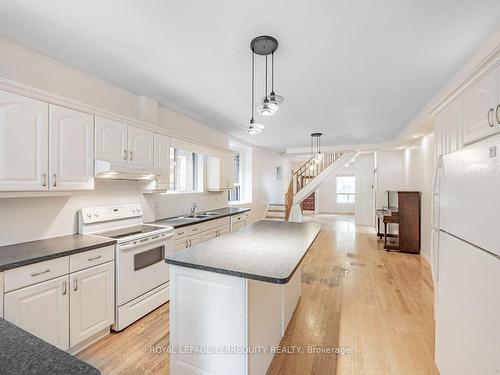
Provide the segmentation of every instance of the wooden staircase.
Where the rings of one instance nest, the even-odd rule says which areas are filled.
[[[315,156],[309,159],[299,168],[295,171],[293,171],[287,192],[285,196],[285,221],[289,221],[292,208],[293,205],[298,203],[300,204],[308,197],[304,197],[301,202],[294,202],[294,197],[310,183],[331,165],[341,157],[344,153],[322,153],[321,159],[319,159]]]
[[[279,203],[271,203],[273,204],[269,204],[268,209],[266,213],[265,219],[267,220],[280,221],[284,221],[285,217],[285,204]]]

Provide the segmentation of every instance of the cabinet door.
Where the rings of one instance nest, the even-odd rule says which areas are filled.
[[[153,144],[153,133],[154,132],[133,126],[129,126],[129,135],[128,146],[129,154],[129,165],[137,167],[152,167],[154,163]]]
[[[170,137],[154,133],[154,165],[156,168],[160,168],[161,172],[160,176],[157,179],[157,189],[165,189],[169,187],[170,167]]]
[[[6,92],[0,91],[0,191],[42,191],[48,189],[47,175],[48,171],[48,104],[43,102]]]
[[[216,229],[214,229],[201,233],[201,242],[209,240],[217,237],[218,235],[218,228]]]
[[[114,262],[110,262],[71,274],[70,277],[71,284],[70,313],[70,346],[73,347],[88,338],[102,330],[110,326],[114,323]]]
[[[95,121],[95,158],[99,160],[103,160],[115,163],[126,164],[128,163],[127,133],[127,125],[116,121],[96,116]]]
[[[463,129],[464,143],[468,143],[485,137],[498,131],[498,127],[495,117],[495,109],[498,103],[499,80],[498,76],[500,68],[496,68],[485,76],[471,87],[466,90],[462,98],[463,110]]]
[[[94,185],[93,172],[93,116],[89,114],[53,105],[49,105],[49,148],[50,152],[49,163],[49,190],[88,190],[93,189]]]
[[[53,345],[65,350],[69,348],[69,293],[68,276],[65,276],[47,281],[4,294],[4,315],[5,319]]]
[[[226,234],[230,232],[229,227],[228,225],[221,227],[217,230],[219,230],[219,236],[225,235]]]
[[[189,243],[187,239],[186,238],[183,238],[175,240],[175,250],[181,250],[187,248],[189,245]]]
[[[199,235],[194,235],[196,236],[192,236],[188,237],[189,243],[189,247],[195,246],[196,245],[200,243],[201,243],[201,236]]]
[[[225,185],[224,186],[229,189],[233,187],[234,183],[234,154],[230,153],[226,153],[225,158],[225,182],[224,180]]]

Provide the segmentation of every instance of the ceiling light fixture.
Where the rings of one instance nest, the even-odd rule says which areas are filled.
[[[247,127],[247,131],[250,135],[254,135],[260,133],[264,128],[264,126],[260,124],[255,123],[254,118],[254,106],[255,108],[254,101],[254,87],[255,83],[254,74],[255,69],[254,58],[255,54],[253,50],[252,51],[251,64],[252,68],[251,79],[251,118],[249,123]]]
[[[252,52],[252,121],[253,119],[253,109],[255,105],[254,102],[254,83],[255,67],[254,58],[255,54],[262,56],[265,56],[265,94],[258,108],[260,114],[264,116],[269,116],[274,115],[279,108],[279,104],[284,101],[282,97],[274,93],[274,53],[278,47],[278,41],[274,38],[270,36],[260,36],[253,39],[250,44],[250,48]],[[271,91],[268,95],[268,56],[271,55]],[[248,131],[252,130],[252,135],[255,129],[255,125],[251,130],[249,126],[255,123],[251,121],[248,127]]]
[[[311,134],[311,158],[315,158],[314,159],[317,164],[321,162],[323,159],[323,155],[321,152],[321,137],[323,134],[319,132],[316,132]]]

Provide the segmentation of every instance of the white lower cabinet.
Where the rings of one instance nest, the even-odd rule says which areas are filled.
[[[10,292],[4,295],[5,309],[4,315],[5,319],[53,345],[65,350],[69,348],[69,288],[68,284],[69,278],[67,275],[61,277]]]
[[[72,256],[74,266],[82,266],[77,257],[89,257],[88,252],[29,265],[6,271],[2,276],[0,272],[0,299],[4,304],[4,318],[47,342],[64,350],[78,351],[98,337],[114,323],[114,261],[105,255],[111,249],[108,247],[94,250],[89,253],[102,252],[100,264],[88,264],[86,268],[70,273],[70,260]],[[3,288],[3,276],[5,276],[5,288]],[[2,290],[8,291],[3,294]]]
[[[70,275],[71,282],[70,301],[70,346],[73,347],[112,325],[114,322],[114,262],[107,263],[77,272]]]

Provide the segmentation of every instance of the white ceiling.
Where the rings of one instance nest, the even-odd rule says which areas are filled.
[[[458,69],[487,35],[494,31],[500,21],[500,1],[496,0],[294,0],[256,1],[220,0],[83,1],[51,0],[2,0],[0,4],[0,35],[112,82],[140,95],[152,97],[167,106],[252,143],[278,150],[309,145],[309,134],[314,131],[324,132],[323,144],[358,144],[388,141],[395,137],[438,90]],[[261,34],[275,35],[280,44],[275,58],[276,68],[275,91],[286,98],[281,110],[271,118],[256,117],[267,128],[259,136],[248,136],[243,129],[250,116],[250,39]],[[263,96],[262,60],[257,59],[257,98]]]

